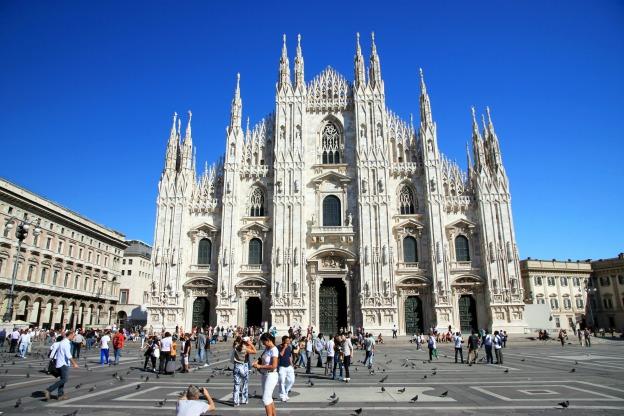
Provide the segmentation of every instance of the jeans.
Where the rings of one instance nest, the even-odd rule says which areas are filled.
[[[462,365],[464,363],[463,356],[463,351],[461,347],[459,348],[455,348],[455,363],[459,362],[457,361],[457,357],[459,353],[459,355],[461,360]]]
[[[339,378],[343,378],[343,364],[341,360],[340,360],[338,356],[335,356],[334,359],[332,374],[332,379],[336,379],[336,372],[337,366],[339,369]]]
[[[343,363],[345,371],[345,379],[350,379],[349,367],[350,365],[351,360],[351,356],[349,355],[350,356],[345,355],[344,358],[344,363]]]
[[[87,338],[86,341],[86,346],[87,350],[91,350],[93,346],[94,342],[94,339],[92,338]]]
[[[152,370],[156,370],[156,357],[154,357],[151,353],[146,356],[145,355],[144,370],[148,369],[147,368],[147,366],[148,362],[152,362],[151,363]]]
[[[486,357],[486,363],[489,364],[493,364],[492,347],[492,346],[485,345]]]
[[[434,348],[428,348],[429,354],[429,361],[431,361],[433,357]]]
[[[234,363],[233,378],[234,383],[233,388],[233,401],[235,405],[242,404],[240,403],[246,404],[248,401],[248,393],[249,371],[249,366],[245,363]]]
[[[502,365],[503,363],[503,359],[502,348],[495,348],[495,353],[497,361],[496,364]]]
[[[280,396],[282,399],[287,398],[290,391],[295,382],[295,374],[293,366],[289,366],[287,367],[279,367],[278,374],[279,374]]]
[[[109,349],[107,348],[105,348],[100,350],[100,364],[109,364]]]
[[[323,367],[322,360],[322,355],[320,351],[318,351],[317,354],[318,354],[317,365],[318,368],[322,368]]]
[[[26,358],[27,350],[28,352],[29,343],[23,342],[19,344],[19,354],[21,358]]]
[[[161,350],[160,355],[159,372],[164,373],[166,369],[166,365],[170,358],[170,351],[162,351]]]
[[[10,344],[9,354],[10,353],[14,353],[16,351],[17,343],[18,340],[16,339],[11,339]]]
[[[300,361],[299,366],[302,367],[307,367],[307,352],[305,351],[301,351],[299,355]]]
[[[311,366],[312,352],[310,351],[306,351],[305,356],[306,354],[306,374],[310,374],[311,372]]]
[[[60,376],[58,381],[48,387],[47,390],[50,393],[58,389],[58,397],[64,396],[64,385],[67,383],[69,374],[69,366],[63,366],[57,369],[60,371]]]
[[[73,342],[72,344],[74,348],[74,350],[72,354],[74,358],[79,359],[80,357],[80,353],[82,344]]]
[[[206,351],[205,349],[200,347],[200,348],[197,349],[197,354],[196,356],[198,361],[204,363],[206,362]]]
[[[114,349],[114,361],[115,365],[118,365],[121,357],[121,353],[122,349],[120,348],[118,349]]]

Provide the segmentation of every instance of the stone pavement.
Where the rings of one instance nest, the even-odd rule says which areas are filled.
[[[314,368],[310,378],[297,369],[297,380],[288,403],[277,402],[278,415],[349,415],[362,408],[361,415],[412,415],[418,413],[460,415],[560,414],[563,410],[556,404],[569,399],[570,404],[565,413],[577,415],[596,414],[624,415],[624,341],[599,340],[589,349],[571,343],[563,348],[556,342],[542,342],[512,339],[504,351],[504,366],[479,364],[471,366],[454,363],[452,344],[439,344],[440,358],[431,363],[426,362],[426,351],[418,351],[406,339],[390,340],[378,347],[373,375],[358,362],[352,367],[351,382],[347,384],[325,378],[321,369]],[[190,384],[207,387],[217,402],[217,414],[262,415],[260,375],[251,376],[250,394],[257,393],[248,406],[233,408],[230,403],[232,386],[229,359],[229,345],[220,344],[210,352],[210,367],[197,369],[191,373],[156,377],[154,373],[144,373],[137,345],[130,343],[120,365],[115,367],[99,366],[99,350],[93,350],[80,359],[80,368],[71,370],[66,392],[70,400],[42,402],[42,390],[54,380],[40,371],[48,360],[37,355],[44,348],[37,345],[28,360],[20,360],[7,353],[0,353],[0,411],[5,414],[38,415],[66,415],[78,409],[78,415],[174,415],[177,394]],[[329,396],[335,393],[339,398],[338,404],[330,405]],[[363,358],[362,352],[357,351],[355,361]],[[419,399],[414,403],[409,401],[417,394]],[[115,372],[124,379],[113,378]],[[158,402],[166,399],[162,407]],[[22,403],[15,407],[18,398]]]

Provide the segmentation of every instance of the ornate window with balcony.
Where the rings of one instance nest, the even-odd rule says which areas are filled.
[[[337,164],[341,163],[340,147],[341,145],[341,130],[331,121],[325,124],[321,132],[322,164]]]
[[[339,198],[333,195],[329,195],[323,199],[323,226],[341,226],[341,204]]]
[[[418,261],[417,242],[415,238],[411,236],[406,236],[403,240],[403,261],[406,263],[417,263]]]
[[[211,265],[211,259],[212,245],[211,241],[207,238],[203,238],[199,241],[198,248],[198,256],[197,261],[198,265]]]
[[[265,211],[264,204],[265,203],[264,192],[259,187],[255,187],[252,191],[250,195],[249,206],[249,216],[256,217],[260,217],[265,215]]]
[[[399,195],[399,211],[401,215],[406,215],[415,214],[416,207],[414,195],[410,187],[404,184],[401,188]]]
[[[254,238],[249,241],[248,264],[261,265],[262,263],[262,242],[259,238]]]
[[[460,235],[455,238],[455,251],[456,261],[465,262],[470,262],[470,257],[469,242],[467,237],[463,235]]]

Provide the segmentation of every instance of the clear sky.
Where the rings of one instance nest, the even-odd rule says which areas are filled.
[[[521,257],[568,259],[607,258],[624,250],[624,1],[548,1],[324,2],[217,2],[111,1],[91,2],[11,1],[0,1],[0,176],[47,197],[128,236],[152,242],[156,193],[173,111],[193,111],[193,136],[198,152],[198,167],[222,154],[236,72],[241,74],[244,119],[249,116],[253,123],[272,111],[282,32],[287,34],[292,64],[297,32],[301,34],[308,80],[329,64],[352,80],[355,32],[362,32],[364,53],[369,55],[369,33],[375,30],[388,107],[408,121],[410,113],[418,114],[418,66],[424,69],[441,150],[465,168],[465,144],[471,135],[470,105],[481,111],[490,106],[511,185],[516,230]]]

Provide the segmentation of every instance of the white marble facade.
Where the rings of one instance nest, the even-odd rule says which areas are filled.
[[[508,180],[502,164],[498,140],[489,116],[480,130],[473,111],[472,155],[468,154],[468,173],[440,153],[429,98],[421,71],[420,122],[416,128],[398,117],[386,105],[381,67],[373,36],[368,72],[357,37],[353,82],[329,67],[306,83],[301,43],[298,37],[292,77],[285,39],[280,60],[274,111],[254,126],[243,128],[240,75],[237,79],[223,159],[196,175],[190,111],[185,133],[175,114],[166,153],[165,166],[159,184],[153,258],[154,271],[149,300],[149,324],[157,328],[190,327],[193,323],[237,325],[266,321],[282,330],[292,325],[327,327],[328,318],[335,326],[364,327],[376,333],[388,333],[395,323],[403,334],[433,327],[486,327],[518,332],[524,329],[522,291]]]

